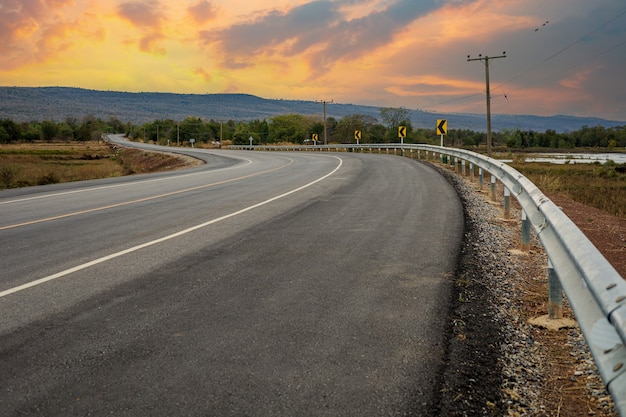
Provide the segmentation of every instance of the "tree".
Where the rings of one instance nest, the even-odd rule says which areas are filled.
[[[381,124],[377,123],[371,127],[370,128],[368,132],[369,140],[372,143],[382,143],[385,141],[385,137],[387,130],[385,126]]]
[[[505,140],[506,146],[512,148],[522,148],[522,138],[521,133],[519,129],[504,129],[502,133],[503,133]]]
[[[87,141],[94,140],[94,138],[102,136],[102,130],[101,123],[96,117],[92,115],[84,116],[82,123],[75,132],[75,139],[79,141]]]
[[[301,143],[309,136],[314,123],[316,119],[308,118],[299,114],[288,114],[276,116],[271,119],[271,123],[269,127],[269,141],[272,143],[282,142]]]
[[[386,138],[388,142],[394,142],[398,141],[398,126],[406,126],[407,130],[407,136],[411,134],[412,128],[408,110],[404,108],[381,108],[380,110],[382,121],[387,127],[387,131]]]
[[[366,143],[371,141],[369,131],[377,122],[376,118],[367,115],[357,114],[351,114],[353,115],[348,115],[339,120],[336,129],[336,136],[339,142],[346,143],[354,142],[355,140],[354,136],[356,131],[362,131],[362,143]]]
[[[8,119],[2,119],[0,122],[0,129],[5,132],[0,137],[0,143],[8,143],[16,141],[22,140],[22,130],[19,125],[12,120]]]
[[[405,108],[380,108],[380,112],[383,123],[390,129],[392,128],[396,128],[401,125],[405,121],[409,119],[409,111]]]
[[[49,120],[44,120],[41,125],[41,139],[45,141],[51,141],[57,138],[59,130],[57,123],[53,121]]]
[[[253,132],[251,128],[252,128],[252,123],[240,122],[237,125],[233,134],[233,144],[240,145],[249,144],[249,139],[252,137],[255,142],[259,145],[259,136],[257,132]]]
[[[248,123],[248,128],[250,132],[254,134],[253,138],[257,139],[259,144],[268,142],[269,129],[269,125],[265,119],[261,120],[256,119]]]

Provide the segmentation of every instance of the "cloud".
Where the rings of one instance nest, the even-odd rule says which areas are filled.
[[[189,15],[198,23],[204,23],[215,18],[218,12],[218,8],[208,0],[200,0],[195,5],[189,6],[187,10]]]
[[[0,45],[0,50],[11,49],[11,43],[32,36],[46,21],[49,16],[53,15],[54,7],[61,7],[72,2],[69,0],[58,0],[49,2],[40,0],[3,0],[3,4],[0,7],[0,36],[4,41]]]
[[[298,55],[305,55],[311,66],[318,69],[317,76],[327,71],[339,60],[347,60],[364,55],[393,41],[396,35],[417,19],[447,4],[458,4],[458,1],[426,0],[394,0],[381,2],[350,0],[346,1],[314,0],[286,11],[270,10],[257,19],[233,25],[227,28],[215,31],[205,30],[200,33],[200,40],[205,44],[217,44],[223,53],[226,61],[239,65],[253,65],[256,56],[271,56],[276,55],[288,58]],[[368,13],[356,18],[349,18],[349,6],[370,4]]]
[[[0,7],[0,40],[0,65],[6,70],[19,67],[33,62],[46,60],[60,52],[68,49],[81,39],[87,38],[94,39],[101,39],[104,31],[96,24],[87,25],[69,15],[81,14],[81,9],[75,6],[74,0],[2,0]],[[73,13],[64,13],[71,9]]]
[[[159,2],[155,0],[145,0],[141,1],[123,3],[118,6],[118,12],[119,16],[127,20],[135,26],[144,28],[159,29],[162,25],[163,21],[165,20],[164,15],[161,11],[161,6]]]
[[[165,55],[167,51],[159,43],[166,38],[163,33],[164,27],[167,22],[166,14],[164,13],[162,4],[156,0],[143,0],[141,1],[134,1],[120,4],[117,9],[118,15],[123,19],[128,21],[135,27],[139,29],[142,35],[138,42],[139,49],[144,52],[159,55]]]
[[[201,76],[204,80],[205,82],[209,83],[212,81],[212,77],[210,73],[206,70],[203,68],[198,67],[193,70],[194,75],[195,74]]]

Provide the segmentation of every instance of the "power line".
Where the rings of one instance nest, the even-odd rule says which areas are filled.
[[[547,57],[542,61],[493,88],[500,88],[522,77],[538,68],[544,64],[550,61],[587,38],[601,30],[618,19],[626,15],[626,8],[624,10],[591,31]],[[465,100],[480,95],[477,94],[465,96],[442,101],[427,106],[426,109]],[[574,65],[575,66],[580,65],[620,47],[626,44],[626,40],[610,48]],[[537,8],[543,6],[544,1]],[[568,69],[572,69],[571,65]]]
[[[547,62],[551,60],[582,41],[586,38],[592,35],[605,27],[622,16],[626,15],[626,9],[614,17],[588,33],[556,52],[546,58],[541,62],[517,75],[496,87],[497,88],[510,83],[515,80],[523,76],[536,69]],[[586,62],[592,58],[591,58],[583,62]],[[619,45],[620,47],[623,43]],[[597,56],[601,55],[602,53],[598,55]]]
[[[619,14],[592,31],[585,35],[581,37],[577,40],[558,51],[544,60],[543,63],[547,62],[584,40],[586,38],[592,35],[608,25],[622,16],[626,14],[626,9]]]

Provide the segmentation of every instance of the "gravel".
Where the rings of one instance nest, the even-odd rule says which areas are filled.
[[[547,404],[544,387],[546,379],[552,371],[547,365],[549,347],[534,338],[533,326],[526,321],[518,300],[523,296],[527,279],[524,275],[526,257],[513,254],[508,250],[518,234],[519,223],[502,221],[501,208],[489,203],[485,195],[476,191],[474,186],[446,169],[438,168],[456,188],[465,208],[466,234],[459,262],[456,285],[452,303],[450,340],[446,369],[443,376],[439,415],[444,416],[545,416],[562,415],[559,410],[551,410]],[[611,399],[599,375],[580,330],[576,327],[567,330],[570,353],[577,370],[574,375],[558,375],[563,378],[585,378],[589,397],[594,397],[597,410],[583,411],[584,415],[618,416]],[[543,264],[547,264],[546,254],[534,252]]]

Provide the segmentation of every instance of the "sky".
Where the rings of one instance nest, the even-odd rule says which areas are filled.
[[[211,93],[244,93],[271,99],[292,99],[425,110],[440,113],[486,113],[486,61],[489,65],[492,114],[575,115],[626,121],[626,2],[617,0],[273,0],[0,0],[0,86],[60,86],[132,92]]]

